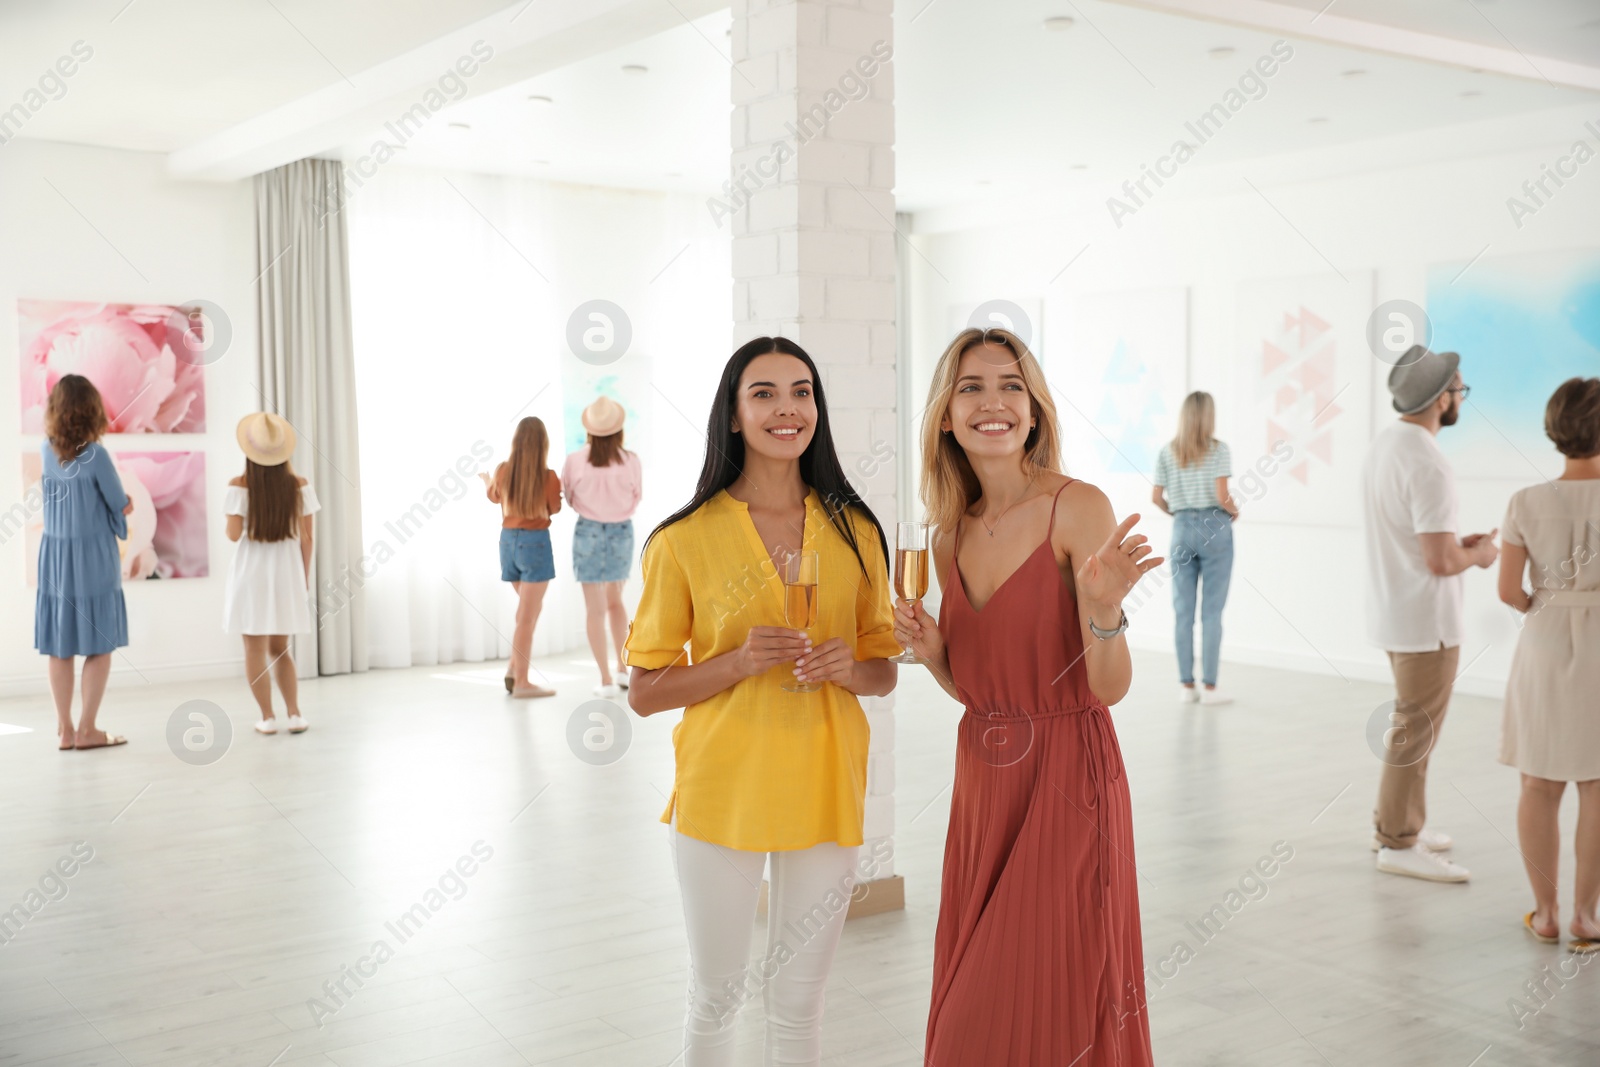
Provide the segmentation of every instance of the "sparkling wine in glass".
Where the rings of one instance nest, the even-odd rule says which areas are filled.
[[[918,603],[927,591],[929,579],[928,524],[923,522],[902,522],[897,524],[897,547],[894,579],[896,594],[903,600]],[[899,655],[892,658],[892,662],[912,664],[925,662],[908,647]]]
[[[793,552],[786,560],[783,573],[786,624],[794,629],[808,631],[816,625],[818,614],[818,554],[814,551]],[[787,692],[816,692],[822,688],[822,683],[815,681],[801,681],[792,677],[781,686]]]

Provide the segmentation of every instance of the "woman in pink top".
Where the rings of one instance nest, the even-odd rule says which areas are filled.
[[[587,612],[587,636],[602,678],[595,695],[612,699],[620,695],[607,654],[605,629],[608,620],[617,653],[616,679],[626,688],[629,670],[621,661],[629,621],[622,601],[622,588],[630,572],[633,549],[633,529],[631,517],[641,499],[642,479],[639,456],[622,448],[625,411],[619,403],[603,395],[583,411],[582,423],[588,434],[588,444],[567,457],[560,477],[568,504],[580,515],[573,538],[574,572],[583,588]]]

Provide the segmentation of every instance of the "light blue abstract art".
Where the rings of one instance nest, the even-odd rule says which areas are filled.
[[[1554,476],[1561,470],[1561,459],[1543,433],[1544,410],[1552,391],[1567,378],[1600,376],[1600,250],[1577,250],[1480,260],[1473,264],[1436,265],[1428,273],[1428,311],[1434,350],[1459,352],[1463,379],[1472,390],[1457,425],[1442,431],[1438,440],[1460,476],[1520,480]]]

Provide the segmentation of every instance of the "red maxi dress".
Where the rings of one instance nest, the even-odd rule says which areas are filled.
[[[939,618],[954,683],[966,710],[959,726],[952,803],[945,855],[925,1059],[927,1067],[1143,1067],[1152,1063],[1145,994],[1130,802],[1120,751],[1108,711],[1089,689],[1075,597],[1059,572],[1051,545],[1054,505],[1049,535],[978,612],[971,606],[953,556]]]

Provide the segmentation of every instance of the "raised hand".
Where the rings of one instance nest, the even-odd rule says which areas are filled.
[[[1152,557],[1148,539],[1142,534],[1130,536],[1130,532],[1141,516],[1135,512],[1118,525],[1102,546],[1084,561],[1075,575],[1079,600],[1114,608],[1119,607],[1126,596],[1144,575],[1164,562],[1164,557]]]

